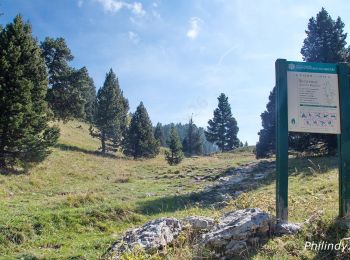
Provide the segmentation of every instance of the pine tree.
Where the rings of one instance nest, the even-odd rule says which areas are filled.
[[[320,12],[316,16],[316,18],[312,17],[309,19],[308,28],[305,32],[306,32],[307,36],[302,47],[301,52],[303,56],[304,61],[311,62],[317,62],[330,63],[345,62],[348,54],[346,47],[346,39],[347,35],[344,31],[345,24],[344,24],[339,16],[336,21],[332,19],[332,18],[323,7]]]
[[[89,91],[90,80],[88,76],[86,68],[84,68],[77,70],[70,67],[68,63],[74,58],[64,39],[60,38],[54,39],[47,37],[41,45],[42,50],[42,54],[45,60],[49,75],[49,89],[47,93],[47,99],[56,119],[66,121],[75,118],[84,118],[84,110],[86,102],[84,93]]]
[[[83,97],[85,102],[84,109],[84,118],[87,122],[92,123],[96,115],[96,105],[97,107],[96,100],[97,96],[96,95],[96,88],[93,80],[89,75],[87,70],[85,66],[80,70],[82,71],[81,76],[83,86],[82,91]]]
[[[159,154],[159,142],[154,138],[152,124],[146,109],[142,102],[141,102],[132,117],[129,129],[123,147],[123,151],[125,155],[129,156],[133,156],[134,159],[143,157],[148,158],[152,158]]]
[[[345,24],[344,24],[339,16],[335,21],[332,18],[324,8],[322,8],[315,18],[313,17],[309,19],[308,28],[306,31],[307,36],[302,47],[301,52],[304,61],[311,62],[336,63],[346,61],[349,54],[346,48],[346,39],[347,35],[344,31]],[[304,148],[306,143],[308,148],[320,142],[325,144],[327,152],[331,153],[335,152],[337,143],[336,139],[336,135],[322,134],[295,134],[293,139],[291,141],[299,150]]]
[[[230,118],[227,124],[227,132],[226,134],[227,142],[225,146],[225,150],[227,151],[234,150],[234,149],[239,147],[240,141],[237,136],[237,134],[239,130],[236,119],[232,117],[233,118]]]
[[[171,130],[170,134],[170,138],[168,141],[169,150],[171,151],[165,151],[165,155],[167,162],[171,165],[175,165],[180,163],[183,159],[184,155],[182,151],[182,147],[179,136],[175,127],[172,127]]]
[[[245,140],[244,147],[248,147],[248,142],[246,141]]]
[[[183,152],[187,155],[191,156],[194,155],[198,155],[203,153],[203,142],[200,135],[199,131],[197,127],[193,122],[193,121],[192,117],[191,117],[187,126],[186,136],[183,140],[182,145]]]
[[[94,126],[97,130],[90,126],[90,134],[94,137],[101,139],[101,147],[102,153],[106,153],[108,151],[116,151],[121,145],[121,143],[126,133],[129,106],[126,97],[125,99],[119,85],[118,80],[112,69],[106,74],[105,82],[99,90],[97,95],[96,114],[94,121]]]
[[[159,141],[160,146],[163,146],[163,148],[166,144],[163,130],[162,125],[162,124],[158,122],[155,129],[154,134],[155,139]]]
[[[21,16],[17,15],[12,23],[8,24],[0,33],[0,140],[0,167],[12,166],[18,164],[26,168],[32,163],[38,162],[44,159],[49,152],[48,148],[56,143],[59,135],[59,129],[48,125],[49,120],[47,103],[45,99],[48,84],[45,63],[41,55],[41,51],[36,40],[32,36],[31,24],[24,23]]]
[[[205,133],[205,135],[208,141],[214,143],[218,146],[221,151],[227,151],[233,149],[233,145],[237,142],[236,135],[237,133],[234,124],[235,119],[232,116],[231,108],[228,102],[228,98],[222,93],[218,98],[218,107],[214,111],[214,115],[213,119],[209,120],[207,130]]]
[[[265,158],[275,153],[275,144],[276,122],[275,118],[276,110],[276,87],[274,87],[269,96],[269,100],[266,106],[266,110],[261,114],[262,125],[262,129],[258,133],[259,137],[259,141],[256,145],[256,158]]]

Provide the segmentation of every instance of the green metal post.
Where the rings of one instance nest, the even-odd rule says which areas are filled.
[[[288,221],[288,116],[287,93],[287,60],[283,59],[278,59],[275,64],[276,74],[276,86],[277,90],[276,101],[276,216],[278,220],[283,221]]]
[[[346,63],[339,63],[338,66],[339,97],[340,107],[340,117],[341,133],[338,138],[339,171],[339,215],[348,219],[350,219],[350,115],[349,117],[350,109],[350,91],[349,87],[348,66]]]

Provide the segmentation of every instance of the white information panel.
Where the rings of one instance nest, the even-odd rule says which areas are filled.
[[[336,69],[336,65],[332,64],[296,62],[288,62],[287,78],[288,94],[288,131],[297,132],[322,133],[333,134],[340,134],[339,94],[338,87],[338,77]]]

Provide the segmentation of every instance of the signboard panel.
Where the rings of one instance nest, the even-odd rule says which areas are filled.
[[[332,134],[340,134],[339,92],[338,87],[338,78],[336,64],[313,63],[297,62],[288,62],[287,73],[288,108],[288,131],[297,132],[323,133]]]

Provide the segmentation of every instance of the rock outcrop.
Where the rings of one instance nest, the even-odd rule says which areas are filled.
[[[110,259],[118,259],[125,252],[132,251],[134,248],[139,247],[143,248],[145,251],[150,252],[153,250],[162,248],[163,247],[170,243],[178,236],[182,229],[181,222],[175,218],[161,218],[146,223],[142,227],[130,230],[125,233],[121,240],[117,241],[112,247],[110,255]]]
[[[251,208],[249,209],[239,210],[225,214],[219,221],[218,225],[213,230],[203,235],[203,242],[204,246],[222,254],[222,256],[233,256],[238,254],[243,250],[257,244],[261,237],[268,235],[270,229],[271,217],[266,213],[256,208]]]

